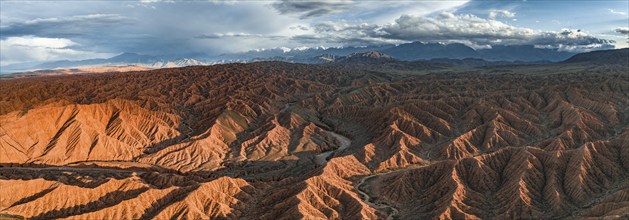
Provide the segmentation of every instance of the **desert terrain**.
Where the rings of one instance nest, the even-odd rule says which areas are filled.
[[[102,73],[123,72],[151,70],[155,68],[141,66],[127,65],[125,66],[86,66],[71,68],[67,68],[47,69],[28,71],[22,72],[18,72],[10,74],[1,75],[0,79],[5,78],[18,78],[22,77],[45,76],[70,75],[77,74]]]
[[[629,67],[626,50],[597,61],[601,54],[578,55],[562,63],[530,65],[462,66],[454,64],[422,62],[403,62],[369,55],[356,61],[314,65],[277,62],[213,65],[111,73],[30,77],[0,80],[0,218],[7,219],[588,219],[629,218]]]

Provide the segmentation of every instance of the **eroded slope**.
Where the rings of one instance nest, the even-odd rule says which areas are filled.
[[[239,218],[244,219],[368,219],[394,217],[405,218],[532,218],[619,217],[629,212],[629,150],[629,77],[624,66],[553,65],[539,66],[512,66],[457,70],[395,71],[328,65],[310,65],[262,62],[109,74],[27,78],[0,81],[0,164],[0,194],[9,195],[0,201],[2,215],[45,218],[189,219]]]

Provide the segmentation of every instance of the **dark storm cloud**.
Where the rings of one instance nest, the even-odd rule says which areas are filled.
[[[328,14],[337,13],[349,9],[353,1],[303,1],[287,0],[283,0],[272,4],[272,5],[279,13],[284,14],[299,14],[302,19],[321,16]]]
[[[625,28],[627,27],[623,28],[616,28],[614,31],[621,34],[629,35],[629,28]]]

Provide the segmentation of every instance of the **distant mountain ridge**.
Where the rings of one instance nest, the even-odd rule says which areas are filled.
[[[158,68],[175,67],[199,65],[206,65],[206,62],[192,58],[178,58],[160,57],[127,52],[110,58],[104,59],[91,59],[75,61],[64,60],[40,64],[33,67],[35,69],[48,69],[61,68],[85,66],[100,66],[123,65],[131,65],[144,66]]]
[[[608,64],[620,64],[629,65],[629,48],[625,48],[623,49],[596,51],[577,54],[566,60],[562,63],[585,63]]]
[[[203,53],[194,53],[179,55],[149,55],[134,53],[124,53],[107,59],[92,59],[73,61],[65,60],[43,63],[20,64],[3,66],[2,73],[47,69],[66,68],[93,66],[112,66],[129,65],[160,68],[220,64],[225,63],[245,63],[261,61],[279,61],[296,63],[317,64],[339,61],[339,59],[347,59],[349,55],[374,51],[388,55],[395,59],[403,61],[431,60],[436,59],[462,60],[467,59],[466,63],[470,63],[473,59],[491,62],[534,63],[540,63],[561,62],[577,54],[556,49],[540,48],[530,45],[508,46],[496,46],[486,49],[474,49],[466,45],[458,43],[445,44],[439,43],[431,43],[413,42],[404,44],[395,45],[391,44],[361,47],[327,48],[323,47],[290,49],[286,48],[281,48],[261,50],[254,50],[238,53],[224,54],[213,57]]]
[[[326,62],[334,65],[345,65],[349,64],[354,67],[361,66],[368,66],[368,68],[402,69],[400,70],[409,69],[440,69],[452,67],[479,67],[498,66],[509,65],[532,64],[546,64],[553,63],[549,61],[543,62],[539,61],[535,62],[509,61],[489,61],[477,58],[452,59],[448,58],[436,58],[428,60],[420,60],[408,61],[397,59],[387,54],[377,51],[368,51],[366,52],[358,52],[345,56],[333,58],[328,56],[329,60]]]
[[[376,51],[368,51],[366,52],[359,52],[353,53],[343,57],[338,58],[335,62],[351,63],[358,62],[369,62],[374,63],[393,61],[398,59],[394,59],[392,56]]]
[[[427,60],[437,58],[462,59],[467,58],[480,58],[480,54],[474,49],[463,44],[456,43],[450,44],[427,43],[413,42],[414,43],[403,44],[383,50],[383,53],[389,54],[398,59],[410,61],[417,60]]]
[[[406,61],[427,60],[444,58],[447,59],[461,59],[472,58],[481,59],[489,61],[534,62],[546,61],[555,62],[562,61],[576,54],[572,52],[559,51],[558,49],[538,48],[532,45],[502,46],[497,46],[487,49],[480,49],[476,50],[466,45],[458,43],[447,44],[437,43],[431,43],[413,42],[404,44],[394,45],[390,44],[386,45],[362,47],[328,48],[315,48],[286,50],[282,49],[257,50],[233,54],[224,54],[216,57],[217,60],[225,61],[232,60],[245,61],[249,60],[254,61],[284,61],[302,63],[315,63],[319,60],[313,58],[325,54],[338,57],[346,56],[353,53],[360,53],[370,51],[378,51],[390,55],[394,58]]]

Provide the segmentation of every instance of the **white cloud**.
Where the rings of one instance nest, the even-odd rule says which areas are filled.
[[[197,39],[213,39],[234,38],[244,38],[255,39],[266,38],[273,39],[286,38],[283,36],[271,35],[255,34],[240,32],[241,33],[227,32],[225,33],[220,33],[202,34],[195,37]]]
[[[489,19],[490,19],[494,20],[500,16],[503,17],[511,18],[515,16],[515,13],[505,10],[491,10],[488,15]]]
[[[262,35],[258,34],[242,33],[244,32],[238,33],[229,32],[225,33],[219,33],[203,34],[196,37],[196,38],[201,39],[216,39],[228,37],[262,37]]]
[[[10,37],[5,40],[2,40],[3,44],[7,44],[12,46],[31,47],[41,47],[53,49],[58,49],[68,47],[77,44],[71,40],[60,38],[47,38],[28,36],[23,37]]]
[[[627,15],[627,13],[625,12],[620,11],[616,11],[613,9],[608,9],[609,12],[613,14],[622,15]]]
[[[2,61],[1,66],[9,65],[14,63],[52,61],[62,59],[76,59],[99,58],[112,56],[114,54],[101,53],[97,53],[86,51],[81,51],[70,47],[78,46],[78,44],[68,39],[60,38],[50,38],[31,36],[21,36],[19,37],[9,37],[0,41],[0,60]]]
[[[466,14],[456,15],[452,13],[444,12],[435,16],[429,17],[420,17],[404,15],[400,17],[392,24],[383,26],[382,29],[385,32],[384,37],[406,40],[468,40],[486,44],[499,43],[505,41],[523,41],[536,34],[533,29],[515,27],[495,20],[490,20],[481,18],[474,15]]]
[[[234,5],[240,2],[239,0],[209,0],[210,3],[218,5]]]
[[[364,23],[353,24],[345,22],[324,22],[312,26],[316,34],[296,36],[292,38],[299,41],[314,43],[318,40],[324,42],[334,42],[347,44],[392,43],[416,41],[433,42],[462,42],[474,47],[485,47],[493,45],[534,45],[561,48],[588,48],[594,45],[608,45],[614,42],[598,38],[582,31],[565,29],[558,32],[540,31],[527,28],[512,26],[496,20],[482,18],[468,14],[455,14],[448,12],[443,12],[436,15],[424,17],[420,16],[402,15],[393,23],[381,25]]]
[[[87,15],[81,15],[66,17],[39,18],[34,19],[26,21],[23,24],[31,25],[45,23],[45,24],[56,23],[66,22],[83,21],[90,20],[95,21],[106,22],[119,21],[127,19],[121,15],[115,14],[89,14]]]
[[[459,8],[464,6],[470,2],[469,0],[449,0],[447,1],[387,1],[385,5],[380,1],[363,1],[358,4],[352,6],[351,11],[360,14],[367,12],[368,16],[360,18],[360,20],[378,23],[388,23],[394,20],[404,14],[416,16],[424,16],[442,11],[455,11]]]
[[[155,3],[164,2],[169,3],[173,3],[176,1],[172,0],[140,0],[140,2],[146,4]]]

